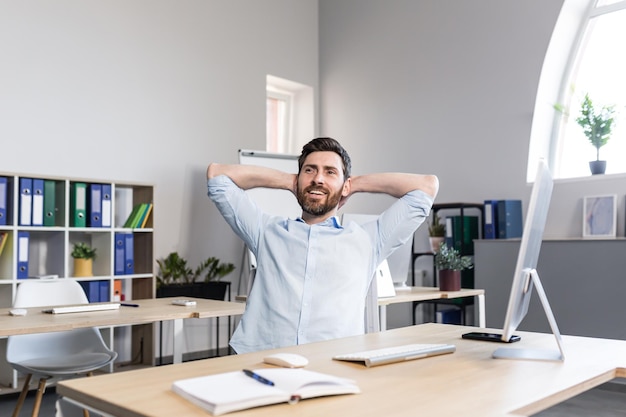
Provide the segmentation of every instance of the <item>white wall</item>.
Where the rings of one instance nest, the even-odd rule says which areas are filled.
[[[158,258],[176,249],[195,264],[209,256],[216,256],[239,265],[240,246],[206,196],[205,170],[210,161],[237,162],[237,149],[265,149],[265,85],[267,73],[293,80],[318,88],[318,5],[316,0],[263,0],[90,0],[30,0],[24,1],[0,0],[0,140],[1,170],[10,172],[147,182],[155,184],[155,253]]]
[[[538,83],[545,53],[563,0],[538,0],[516,1],[486,0],[413,1],[397,0],[320,0],[320,60],[321,134],[335,137],[343,142],[352,155],[355,173],[380,170],[395,170],[434,173],[440,177],[441,187],[437,202],[481,202],[485,199],[520,198],[527,204],[530,192],[526,177],[529,140]],[[582,237],[582,196],[606,193],[618,193],[618,235],[624,236],[624,198],[626,187],[626,176],[606,176],[575,181],[558,181],[555,187],[546,232],[546,237]],[[376,211],[388,203],[366,204],[373,199],[362,197],[349,210]],[[427,248],[425,228],[415,242]]]

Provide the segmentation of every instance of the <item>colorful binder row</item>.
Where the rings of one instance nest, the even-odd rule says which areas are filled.
[[[19,195],[18,219],[19,226],[63,226],[63,219],[59,214],[59,207],[63,205],[64,189],[65,183],[61,181],[33,178],[20,177],[18,181]],[[73,182],[70,186],[70,226],[75,227],[112,227],[112,184]],[[7,177],[0,177],[0,226],[9,224],[11,197],[10,182]]]
[[[111,227],[112,223],[111,210],[111,195],[112,193],[111,184],[73,182],[70,186],[70,226],[75,227]]]
[[[151,203],[142,203],[135,206],[123,226],[125,228],[145,228],[152,210],[153,204]]]
[[[130,233],[115,232],[115,237],[114,269],[114,275],[125,275],[134,274],[134,235]]]
[[[19,212],[18,223],[22,226],[55,226],[58,209],[57,193],[60,193],[60,187],[62,187],[62,183],[52,180],[48,180],[33,178],[25,178],[23,177],[19,179]],[[8,201],[8,194],[6,199]]]
[[[484,239],[498,239],[521,238],[523,230],[522,205],[521,200],[484,200],[485,215],[484,228]]]

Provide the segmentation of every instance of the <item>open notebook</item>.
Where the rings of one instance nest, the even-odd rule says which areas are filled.
[[[42,310],[42,312],[52,314],[76,313],[81,312],[102,311],[120,309],[120,303],[116,302],[104,302],[102,303],[94,303],[71,305],[65,305],[57,306]]]
[[[255,379],[240,371],[230,372],[175,381],[172,386],[172,390],[179,395],[215,415],[266,405],[288,402],[293,403],[303,399],[325,396],[344,394],[355,394],[361,391],[354,381],[330,375],[302,369],[274,368],[254,370]]]

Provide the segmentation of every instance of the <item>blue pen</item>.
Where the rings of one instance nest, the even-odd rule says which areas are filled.
[[[128,307],[139,307],[139,304],[127,303],[122,303],[119,305],[123,306]]]
[[[274,386],[274,382],[271,381],[263,377],[252,371],[247,369],[243,369],[244,374],[256,380],[261,383],[266,384],[264,385]]]

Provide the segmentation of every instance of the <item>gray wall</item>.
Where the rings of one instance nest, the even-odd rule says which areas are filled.
[[[524,214],[530,193],[526,178],[529,140],[538,83],[546,50],[563,0],[502,1],[498,0],[455,1],[359,0],[320,0],[320,59],[321,133],[341,139],[353,156],[355,173],[380,170],[394,170],[435,173],[440,177],[441,187],[438,202],[479,201],[486,199],[518,198],[524,200]],[[624,236],[624,200],[626,176],[620,175],[580,180],[556,181],[546,232],[546,237],[582,237],[582,196],[606,193],[618,193],[618,235]],[[416,244],[425,250],[428,245],[424,229],[416,239]],[[375,211],[386,205],[381,202],[364,208]]]
[[[193,265],[211,255],[238,264],[241,247],[206,196],[205,166],[212,161],[237,162],[237,149],[265,149],[265,85],[266,73],[291,79],[313,86],[317,96],[318,76],[318,5],[316,0],[266,0],[262,2],[246,0],[108,0],[84,1],[80,0],[28,1],[0,0],[0,111],[1,171],[37,174],[148,182],[155,184],[155,253],[158,258],[175,249],[188,257]]]

